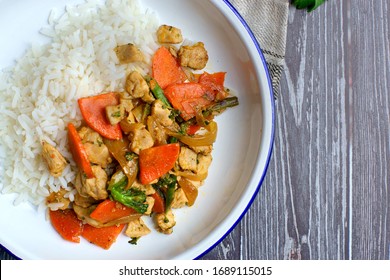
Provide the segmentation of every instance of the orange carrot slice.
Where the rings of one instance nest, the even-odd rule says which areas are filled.
[[[143,184],[148,184],[159,178],[173,168],[175,163],[178,158],[180,150],[180,145],[177,143],[171,143],[173,144],[168,144],[154,147],[146,149],[140,151],[139,156],[139,164],[140,170],[139,174],[140,182]]]
[[[202,84],[208,86],[217,90],[223,90],[224,88],[224,84],[226,73],[227,72],[217,72],[213,73],[203,72],[199,77],[198,81]]]
[[[187,131],[187,134],[191,136],[195,134],[201,127],[202,126],[195,124],[191,124],[193,125],[189,125],[189,128],[188,126],[186,133]]]
[[[68,123],[68,135],[70,151],[71,151],[73,158],[79,168],[85,173],[88,178],[93,178],[94,176],[91,165],[88,158],[86,151],[84,147],[81,139],[75,127],[72,123]]]
[[[78,102],[81,113],[88,126],[97,132],[104,137],[113,140],[118,140],[122,138],[122,134],[121,129],[119,124],[115,125],[111,125],[109,121],[107,120],[105,108],[109,106],[118,104],[118,100],[115,93],[111,92],[104,94],[82,98],[78,99]]]
[[[190,82],[186,83],[173,84],[167,87],[164,92],[165,95],[174,108],[181,112],[181,116],[184,120],[188,120],[195,116],[197,111],[200,111],[212,103],[214,96],[208,95],[203,86],[199,83]]]
[[[160,47],[155,53],[152,59],[152,75],[155,79],[161,88],[164,89],[171,84],[184,82],[187,78],[183,70],[173,55],[169,51],[166,47]]]
[[[94,227],[88,224],[85,224],[83,229],[82,236],[91,243],[92,243],[104,249],[109,249],[116,240],[118,236],[122,231],[125,226],[125,224],[116,225],[107,227],[97,228]]]
[[[216,99],[222,99],[227,97],[227,93],[225,92],[224,85],[225,78],[226,72],[221,72],[211,73],[204,72],[199,78],[198,82],[202,85],[206,92],[213,95],[215,100]]]
[[[83,225],[82,221],[78,219],[76,213],[71,209],[67,209],[63,210],[58,210],[54,211],[50,210],[49,215],[51,223],[55,229],[64,239],[72,242],[79,243],[80,241],[80,236],[83,230]]]
[[[156,213],[164,213],[165,211],[165,203],[164,199],[161,195],[156,192],[151,196],[154,198],[154,203],[152,211]]]
[[[109,199],[106,199],[98,205],[90,215],[90,217],[104,224],[105,223],[116,220],[120,218],[128,216],[132,214],[136,214],[137,212],[135,210],[120,203]]]

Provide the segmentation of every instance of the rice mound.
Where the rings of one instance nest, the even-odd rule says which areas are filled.
[[[2,114],[0,121],[0,187],[2,193],[16,193],[15,205],[28,201],[42,209],[46,208],[45,199],[51,191],[57,191],[62,187],[68,190],[68,197],[73,201],[74,189],[67,184],[74,180],[77,171],[68,148],[66,127],[69,122],[79,125],[82,118],[77,102],[77,98],[98,94],[109,91],[122,91],[125,76],[134,69],[145,75],[150,72],[150,59],[157,47],[155,32],[158,27],[157,17],[154,12],[144,8],[135,0],[121,0],[95,1],[90,0],[76,6],[67,6],[63,13],[53,9],[48,17],[48,26],[41,29],[41,33],[50,38],[50,42],[44,45],[33,45],[13,67],[0,71],[0,110]],[[46,141],[56,147],[70,163],[59,178],[52,177],[41,155],[42,141]],[[142,50],[146,58],[146,63],[119,65],[114,49],[118,45],[133,43]]]

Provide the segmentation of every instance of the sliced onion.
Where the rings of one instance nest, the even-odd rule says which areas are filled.
[[[74,205],[73,208],[78,218],[84,222],[94,227],[99,228],[128,223],[141,217],[143,215],[141,214],[133,214],[110,221],[106,223],[102,223],[90,217],[90,215],[97,206],[98,205],[94,205],[87,208],[79,207],[81,206]]]
[[[185,194],[187,198],[188,202],[188,206],[192,206],[195,202],[196,199],[198,195],[198,189],[188,180],[184,178],[180,178],[180,179],[178,182],[179,186],[181,187]]]
[[[152,116],[148,116],[147,119],[147,129],[151,135],[156,146],[157,145],[163,145],[167,144],[167,136],[164,129],[163,128],[159,122]]]
[[[217,135],[217,131],[218,129],[216,121],[212,121],[205,127],[207,131],[203,134],[197,134],[193,136],[183,135],[179,133],[170,131],[168,129],[167,134],[174,137],[175,137],[181,142],[189,146],[207,146],[211,145],[215,142]]]
[[[139,167],[138,166],[138,159],[134,157],[132,160],[126,160],[126,153],[131,152],[129,146],[129,141],[127,138],[123,138],[120,140],[114,140],[104,139],[104,143],[107,147],[112,156],[116,159],[122,168],[123,171],[126,175],[128,179],[128,183],[126,189],[132,185],[136,179],[138,172]]]
[[[141,129],[144,125],[140,123],[130,123],[125,119],[120,122],[120,126],[122,130],[125,134],[130,134],[128,133],[133,132],[138,129]]]
[[[122,224],[128,223],[135,220],[139,219],[142,215],[143,214],[130,214],[130,215],[123,217],[117,219],[103,224],[103,227],[105,227]]]
[[[206,179],[208,175],[208,173],[207,172],[202,174],[196,174],[192,172],[188,171],[175,171],[175,173],[177,176],[181,176],[186,178],[192,181],[202,181]]]

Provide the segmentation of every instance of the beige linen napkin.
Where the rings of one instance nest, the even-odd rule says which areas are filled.
[[[271,77],[273,90],[276,99],[279,94],[279,84],[284,65],[286,42],[287,27],[289,4],[289,0],[230,0],[231,3],[237,10],[245,20],[257,39],[265,57]]]

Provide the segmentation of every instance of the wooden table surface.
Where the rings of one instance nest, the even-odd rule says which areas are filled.
[[[290,8],[284,74],[282,78],[280,96],[276,102],[276,121],[274,149],[267,176],[257,197],[247,214],[238,225],[222,243],[206,255],[205,259],[390,259],[390,251],[390,64],[390,0],[329,0],[310,14]]]
[[[328,0],[325,4],[310,14],[290,8],[285,69],[281,82],[280,95],[276,103],[275,141],[273,153],[266,178],[258,195],[246,215],[226,239],[201,259],[390,259],[390,132],[389,126],[390,120],[390,2],[386,0]],[[0,259],[13,259],[5,252],[0,250]]]

